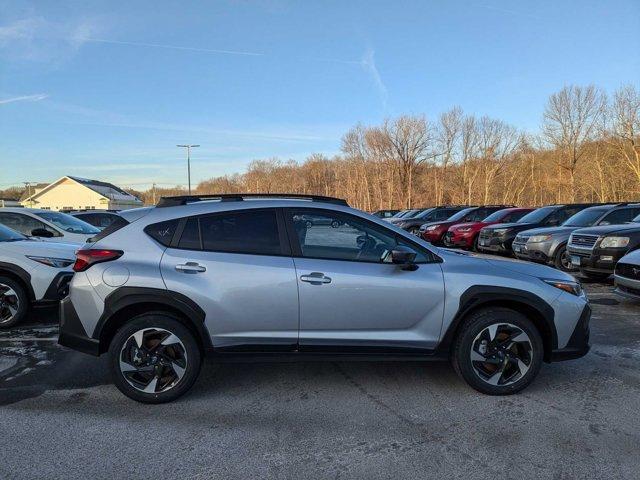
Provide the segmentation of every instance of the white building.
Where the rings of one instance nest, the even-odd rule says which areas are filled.
[[[116,186],[110,183],[70,176],[65,176],[21,200],[22,206],[32,208],[38,208],[58,211],[63,210],[81,210],[90,209],[113,210],[121,210],[139,207],[143,206],[143,202],[139,199]]]

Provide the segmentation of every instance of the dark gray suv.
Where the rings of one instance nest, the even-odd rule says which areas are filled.
[[[514,253],[517,258],[551,265],[564,271],[573,271],[578,269],[573,266],[567,253],[567,243],[572,232],[580,228],[595,226],[623,224],[630,221],[640,213],[640,204],[632,204],[622,203],[610,205],[601,205],[588,208],[576,213],[560,226],[556,227],[536,228],[524,231],[517,235],[512,245]]]

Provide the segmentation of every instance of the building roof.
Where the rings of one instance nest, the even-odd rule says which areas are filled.
[[[50,184],[47,183],[39,183],[35,184],[32,184],[29,188],[25,188],[24,192],[23,192],[18,200],[23,201],[27,199],[31,196],[35,196],[38,192],[45,188]]]
[[[30,196],[24,196],[20,201],[32,200],[54,187],[66,179],[69,179],[88,188],[105,197],[111,200],[118,201],[131,201],[143,203],[142,201],[135,196],[116,186],[110,183],[91,179],[86,179],[81,177],[69,176],[65,176],[50,184],[45,184],[41,189],[39,184],[34,188],[39,190]]]

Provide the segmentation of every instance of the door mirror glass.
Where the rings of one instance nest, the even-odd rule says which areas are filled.
[[[54,235],[52,232],[47,230],[43,228],[36,228],[31,231],[31,236],[36,237],[48,238],[52,238]]]

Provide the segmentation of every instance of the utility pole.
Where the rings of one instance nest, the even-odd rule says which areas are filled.
[[[24,186],[25,184],[25,190],[27,190],[27,198],[31,200],[29,200],[29,202],[30,206],[33,207],[33,199],[30,199],[30,198],[32,195],[31,190],[31,186],[32,182],[28,182],[23,182]]]
[[[191,186],[190,165],[190,152],[191,148],[201,147],[199,146],[201,145],[191,144],[179,144],[181,145],[177,145],[177,147],[184,148],[186,148],[187,152],[187,156],[188,178],[188,191],[190,195],[191,193]]]

